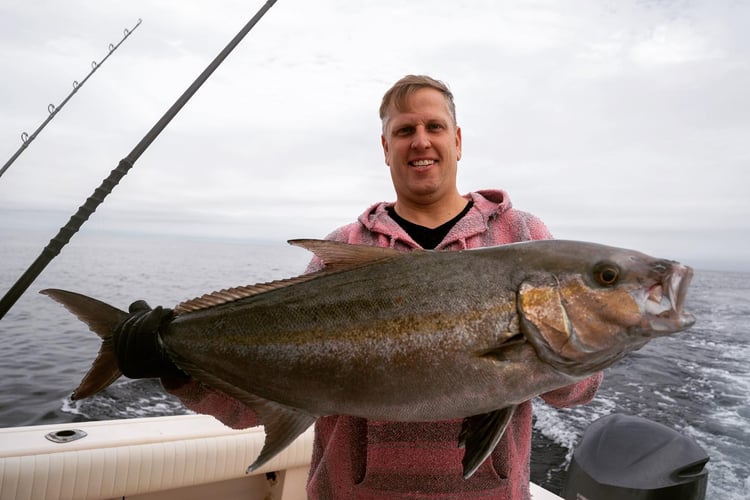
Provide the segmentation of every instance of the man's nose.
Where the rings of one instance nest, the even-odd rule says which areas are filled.
[[[425,128],[420,126],[421,127],[417,127],[412,139],[412,148],[417,149],[421,149],[430,148],[431,144],[429,136]]]

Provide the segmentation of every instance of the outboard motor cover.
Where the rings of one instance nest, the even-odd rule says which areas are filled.
[[[589,426],[574,453],[568,472],[562,496],[568,500],[704,500],[706,491],[708,474],[704,467],[709,458],[705,451],[692,440],[661,424],[639,417],[613,414],[597,420]]]

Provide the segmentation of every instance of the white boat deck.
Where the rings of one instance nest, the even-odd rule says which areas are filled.
[[[77,500],[126,498],[143,500],[256,499],[296,500],[305,498],[305,487],[312,448],[312,428],[308,430],[284,451],[251,475],[245,475],[246,468],[260,452],[265,439],[262,427],[239,431],[229,429],[212,417],[199,415],[164,417],[11,428],[0,429],[0,500],[73,499]],[[66,443],[54,443],[44,437],[49,433],[65,434],[71,429],[85,430],[86,437]],[[561,500],[557,496],[533,484],[531,490],[533,500]]]

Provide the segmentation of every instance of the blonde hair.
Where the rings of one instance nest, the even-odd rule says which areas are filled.
[[[379,115],[382,122],[386,119],[389,107],[393,104],[396,109],[401,111],[407,99],[416,91],[425,88],[429,88],[437,90],[445,97],[449,111],[453,120],[453,125],[457,126],[455,105],[452,93],[446,84],[429,76],[423,75],[407,75],[399,80],[384,94],[379,111]]]

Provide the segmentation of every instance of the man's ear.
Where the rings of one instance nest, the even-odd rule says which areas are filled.
[[[456,127],[456,138],[457,156],[457,160],[461,160],[462,148],[462,138],[461,129],[460,127]]]
[[[390,155],[389,146],[387,141],[383,134],[382,136],[381,134],[381,144],[384,152],[384,156],[385,164],[389,166],[390,166]]]

